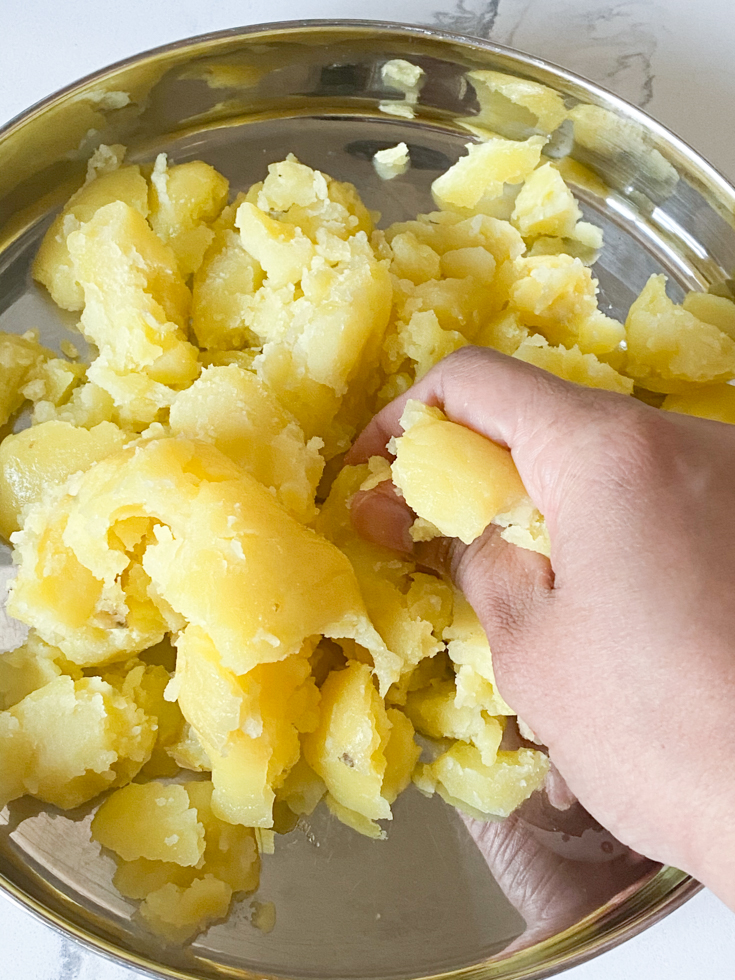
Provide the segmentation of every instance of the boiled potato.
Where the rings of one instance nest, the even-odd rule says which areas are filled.
[[[211,166],[201,161],[193,161],[169,167],[165,154],[158,154],[150,179],[149,204],[149,220],[154,232],[174,253],[182,276],[186,278],[198,269],[206,251],[214,237],[214,232],[209,226],[218,216],[227,202],[229,182]]]
[[[226,204],[227,180],[202,161],[125,168],[123,147],[101,148],[90,163],[89,179],[56,221],[38,256],[34,272],[62,305],[81,312],[81,330],[94,346],[92,364],[71,363],[41,348],[34,336],[0,339],[4,420],[31,401],[31,427],[0,444],[0,530],[15,531],[18,572],[8,610],[33,628],[22,647],[0,657],[0,802],[28,793],[68,808],[115,787],[94,818],[93,836],[116,853],[118,890],[138,902],[140,919],[169,942],[182,943],[228,913],[233,897],[257,888],[261,856],[322,801],[339,820],[370,837],[382,839],[392,804],[410,781],[475,815],[505,815],[542,784],[548,762],[538,751],[501,749],[507,716],[515,714],[497,691],[488,641],[466,598],[412,561],[358,537],[349,514],[354,495],[391,479],[416,511],[415,540],[446,534],[474,540],[492,520],[507,541],[549,555],[549,536],[506,450],[417,403],[408,403],[393,465],[380,456],[361,466],[343,466],[341,456],[374,412],[450,352],[471,342],[496,348],[582,384],[631,394],[634,383],[707,384],[700,394],[670,395],[665,407],[715,412],[728,405],[725,367],[688,373],[645,348],[671,311],[662,308],[635,333],[653,306],[649,290],[624,326],[601,312],[590,265],[602,244],[600,230],[585,222],[565,179],[603,195],[588,172],[541,158],[542,147],[567,114],[554,92],[509,75],[478,72],[472,77],[483,111],[495,117],[504,137],[477,129],[478,143],[432,186],[440,209],[380,231],[354,189],[290,157],[270,166],[264,180]],[[696,320],[728,359],[730,301],[691,296],[675,316],[677,331]],[[421,79],[417,66],[389,62],[392,79],[407,96],[398,109],[409,113]],[[272,929],[275,909],[254,903],[252,925]],[[434,760],[421,765],[415,732],[434,742]],[[197,782],[161,783],[181,767],[197,772]]]
[[[39,344],[36,334],[30,332],[20,336],[0,332],[0,427],[4,426],[9,420],[22,406],[25,400],[22,390],[34,371],[51,353]]]
[[[643,291],[630,308],[626,322],[628,357],[626,372],[642,386],[650,390],[671,393],[682,391],[690,384],[708,384],[729,380],[735,376],[735,341],[715,325],[701,320],[684,308],[673,303],[666,294],[666,281],[663,275],[650,277]]]
[[[509,102],[514,109],[526,110],[530,117],[527,122],[548,135],[559,127],[568,114],[561,96],[552,89],[539,83],[497,71],[478,70],[467,73],[476,92],[480,105],[480,112],[476,121],[497,131],[509,117],[519,123],[518,112],[508,113],[506,106]]]
[[[106,789],[129,782],[140,770],[150,756],[155,740],[155,724],[131,698],[124,696],[99,678],[92,677],[76,679],[62,674],[0,714],[0,801],[3,805],[19,796],[27,794],[65,809],[73,808],[93,798]]]
[[[316,516],[315,495],[324,465],[320,452],[321,440],[316,437],[306,442],[301,428],[294,418],[280,404],[273,392],[264,386],[255,375],[234,365],[206,368],[198,379],[187,389],[177,395],[170,409],[169,422],[173,435],[213,442],[216,447],[266,487],[274,491],[277,499],[298,519],[306,524]]]
[[[538,165],[542,149],[546,141],[543,137],[533,136],[522,142],[495,137],[478,144],[467,144],[468,153],[444,174],[437,178],[432,185],[432,192],[435,199],[442,208],[472,209],[481,204],[483,197],[492,200],[501,196],[504,184],[519,184]]]
[[[226,666],[242,674],[260,662],[277,661],[299,650],[307,637],[319,634],[351,638],[381,653],[385,646],[370,624],[348,559],[333,545],[292,519],[261,484],[209,444],[181,439],[157,439],[129,448],[93,466],[81,480],[74,496],[67,495],[47,509],[42,503],[31,511],[17,546],[23,561],[7,608],[23,622],[34,622],[43,638],[59,644],[72,661],[90,663],[119,659],[159,642],[168,627],[180,630],[187,621],[204,622]],[[137,515],[145,518],[141,558],[107,546],[108,534],[116,528],[121,510],[127,519]],[[126,571],[139,565],[146,586],[139,607],[131,606]],[[53,561],[58,571],[38,578],[37,566]],[[58,604],[58,595],[69,595],[68,603]],[[281,557],[277,566],[271,559],[275,550]]]
[[[46,233],[33,265],[33,277],[48,289],[53,299],[61,308],[74,311],[83,310],[85,301],[83,288],[78,281],[67,243],[69,235],[91,219],[99,209],[114,202],[123,202],[145,218],[148,214],[148,185],[138,166],[118,166],[113,169],[99,174],[93,171],[89,180],[72,196]]]
[[[735,387],[729,384],[719,384],[694,389],[677,394],[667,395],[661,407],[666,410],[732,424],[735,424]]]
[[[467,544],[475,540],[492,521],[504,527],[503,536],[522,546],[548,553],[548,539],[542,519],[529,499],[509,451],[464,427],[449,421],[440,411],[409,400],[400,421],[405,433],[394,441],[396,458],[391,468],[393,480],[408,504],[422,521],[413,537],[424,541],[437,534],[459,538]]]
[[[617,372],[613,367],[601,361],[592,353],[583,353],[577,345],[568,348],[563,346],[553,347],[540,334],[523,339],[513,353],[514,357],[537,366],[559,377],[593,388],[599,388],[631,395],[633,388],[633,381]]]
[[[103,422],[89,430],[60,421],[48,421],[7,437],[0,445],[0,534],[9,539],[11,533],[20,529],[24,510],[41,500],[50,487],[61,486],[72,474],[86,470],[94,463],[120,450],[128,437],[112,422]]]
[[[479,748],[463,742],[457,742],[433,762],[422,765],[414,778],[417,787],[429,795],[437,791],[446,801],[473,816],[486,817],[506,817],[543,784],[549,766],[548,757],[539,751],[524,748],[513,751],[499,751],[493,765],[485,765]]]
[[[184,333],[192,296],[179,275],[175,256],[153,232],[140,213],[123,202],[115,202],[98,209],[91,218],[66,239],[77,282],[82,286],[85,306],[79,323],[83,333],[99,350],[99,355],[87,371],[88,378],[110,394],[122,420],[133,426],[151,423],[174,398],[172,387],[187,386],[199,372],[196,349],[186,341]],[[117,285],[114,290],[104,288],[111,280]]]

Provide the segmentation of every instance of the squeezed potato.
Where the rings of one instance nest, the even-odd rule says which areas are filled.
[[[735,305],[721,297],[690,293],[680,307],[666,298],[664,277],[652,278],[622,325],[598,309],[597,282],[589,268],[602,244],[601,230],[585,222],[566,179],[602,197],[608,192],[580,165],[542,159],[542,149],[568,113],[554,92],[500,72],[472,72],[484,122],[494,118],[502,137],[466,124],[482,140],[432,185],[439,209],[379,231],[355,189],[290,157],[270,166],[264,180],[226,204],[227,180],[203,162],[123,166],[123,147],[101,148],[90,162],[89,177],[50,228],[33,270],[60,306],[80,312],[82,333],[95,345],[91,364],[71,363],[42,348],[35,336],[0,336],[0,426],[30,401],[30,426],[0,444],[0,532],[13,537],[18,571],[7,609],[32,628],[21,648],[0,656],[0,805],[26,794],[68,809],[113,788],[92,822],[93,837],[116,854],[118,890],[140,903],[139,918],[169,942],[182,943],[227,914],[233,898],[257,888],[261,857],[276,852],[278,838],[323,801],[337,820],[374,839],[385,837],[393,803],[410,782],[475,816],[502,818],[542,785],[549,762],[539,750],[506,751],[502,739],[514,712],[497,689],[487,637],[465,597],[413,561],[361,539],[351,525],[353,496],[391,479],[415,511],[414,540],[449,534],[470,542],[493,521],[506,541],[550,555],[550,539],[507,450],[418,403],[409,401],[389,459],[344,467],[340,456],[372,415],[448,353],[470,343],[492,347],[577,383],[630,395],[635,385],[668,394],[663,408],[734,421]],[[411,113],[424,75],[418,67],[392,60],[383,78],[406,96],[384,110]],[[592,114],[571,110],[578,141],[591,145]],[[267,931],[276,921],[272,906],[253,903],[251,924]],[[391,175],[408,160],[400,146],[386,158]],[[197,781],[162,783],[182,769],[198,773]],[[429,742],[424,763],[415,732]]]

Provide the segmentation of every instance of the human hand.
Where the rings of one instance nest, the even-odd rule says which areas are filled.
[[[471,546],[445,538],[413,546],[407,531],[414,517],[385,484],[353,500],[353,524],[368,538],[414,554],[421,563],[451,576],[473,605],[489,637],[499,691],[549,748],[550,756],[584,806],[619,839],[640,853],[695,874],[735,909],[735,479],[735,427],[655,410],[630,397],[578,387],[492,350],[467,347],[444,359],[408,392],[377,414],[346,459],[353,464],[386,452],[387,440],[400,434],[399,420],[408,397],[441,408],[448,417],[509,448],[531,499],[545,516],[552,543],[551,561],[505,542],[492,524]]]

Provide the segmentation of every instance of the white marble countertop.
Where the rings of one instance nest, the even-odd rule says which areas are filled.
[[[731,0],[563,0],[373,0],[368,8],[351,0],[282,0],[276,8],[251,0],[176,0],[174,4],[151,0],[126,0],[121,5],[90,0],[0,0],[0,125],[32,103],[89,72],[144,49],[200,33],[276,19],[371,16],[376,19],[428,24],[489,37],[581,73],[646,109],[702,153],[729,178],[735,180],[735,138],[731,123],[735,92],[735,17]],[[571,980],[617,980],[641,977],[652,980],[729,980],[735,976],[735,917],[710,894],[705,891],[658,925],[614,950],[563,975]],[[65,938],[0,896],[0,976],[9,980],[138,980],[142,975],[113,964]]]

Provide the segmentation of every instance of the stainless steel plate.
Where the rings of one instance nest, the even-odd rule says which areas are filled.
[[[56,348],[70,325],[28,274],[32,257],[53,214],[82,178],[89,152],[101,142],[125,142],[136,162],[166,151],[175,162],[203,158],[225,173],[236,191],[263,177],[267,164],[292,151],[305,162],[356,184],[368,205],[382,212],[385,223],[431,209],[430,182],[462,153],[480,109],[466,72],[485,67],[540,81],[562,93],[569,107],[584,102],[606,110],[601,138],[584,140],[565,123],[548,152],[583,162],[605,183],[604,189],[583,182],[576,189],[588,218],[604,228],[606,246],[595,268],[601,287],[601,308],[621,317],[652,271],[667,273],[675,290],[710,289],[729,295],[735,258],[735,192],[719,174],[645,114],[560,69],[500,47],[434,31],[355,22],[306,22],[224,32],[156,50],[99,73],[35,107],[0,132],[0,330],[21,332],[38,325],[47,344]],[[537,795],[521,813],[502,824],[478,825],[410,791],[398,802],[387,842],[367,842],[321,812],[278,841],[276,856],[266,859],[259,899],[275,901],[278,923],[268,936],[251,926],[247,901],[187,949],[166,949],[130,919],[135,908],[111,887],[112,861],[89,841],[90,807],[68,814],[21,800],[0,812],[0,885],[30,909],[98,949],[158,975],[183,978],[368,978],[449,976],[505,979],[548,976],[631,936],[685,900],[699,887],[684,875],[636,857],[612,839],[577,806],[562,814]],[[427,76],[412,120],[391,114],[384,107],[402,98],[381,79],[381,65],[396,56],[422,66]],[[410,145],[413,167],[388,185],[377,178],[370,161],[374,151],[402,140]],[[510,104],[500,106],[493,127],[523,136],[533,121]],[[10,551],[3,546],[0,565],[10,565]]]

